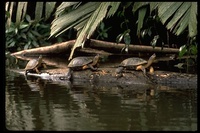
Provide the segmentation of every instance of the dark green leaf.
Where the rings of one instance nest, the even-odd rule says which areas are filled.
[[[196,55],[197,55],[198,49],[197,50],[197,45],[192,45],[191,44],[190,49],[191,54]]]
[[[146,14],[147,8],[141,8],[138,13],[138,20],[137,33],[138,37],[140,35],[140,31],[143,26],[144,18]]]
[[[31,17],[28,15],[26,15],[26,19],[30,24],[31,20]]]
[[[8,44],[8,48],[13,47],[15,46],[16,42],[14,40],[9,46]]]
[[[39,47],[38,43],[34,40],[33,39],[32,43],[34,47]]]
[[[149,2],[135,2],[133,6],[133,10],[132,8],[133,13],[134,13],[140,8],[144,6],[149,4]]]
[[[29,26],[29,24],[20,24],[19,27],[19,29],[23,29]]]
[[[190,6],[189,2],[184,2],[179,9],[178,9],[173,17],[167,25],[167,27],[166,25],[167,29],[173,29],[173,28],[181,18],[186,12]]]
[[[26,34],[22,32],[21,35],[22,38],[27,39],[27,38]]]
[[[179,50],[179,57],[182,57],[187,51],[186,45],[184,45],[180,47]]]
[[[126,33],[124,36],[124,40],[125,44],[130,44],[131,40],[129,33]]]
[[[176,12],[183,3],[184,2],[177,2],[173,3],[170,7],[170,8],[167,9],[160,17],[161,20],[163,24],[169,19],[167,18],[170,18],[174,13],[175,12]]]
[[[31,32],[26,33],[29,35],[27,36],[33,40],[37,40],[36,39]]]
[[[32,30],[31,33],[36,36],[38,37],[42,37],[43,36],[36,31]]]
[[[189,24],[188,23],[189,33],[189,37],[193,37],[197,35],[197,2],[190,2],[192,3],[190,11]]]
[[[116,38],[116,43],[122,42],[121,41],[123,38],[124,34],[122,33],[123,34],[119,34]]]
[[[11,27],[7,29],[5,33],[7,34],[12,32],[16,30],[15,29],[14,27]]]
[[[108,34],[107,33],[103,33],[103,37],[108,38]]]

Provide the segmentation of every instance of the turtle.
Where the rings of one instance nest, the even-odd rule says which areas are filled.
[[[152,66],[151,65],[155,59],[156,58],[156,54],[154,53],[149,59],[148,61],[147,61],[143,59],[138,57],[134,57],[128,58],[122,61],[120,65],[118,67],[115,72],[116,72],[116,76],[119,77],[117,76],[122,76],[122,74],[121,74],[124,68],[130,69],[141,70],[143,71],[144,75],[146,75],[146,68],[150,67],[150,74],[153,74],[154,70]]]
[[[25,75],[27,75],[27,73],[31,71],[35,71],[39,74],[40,73],[38,69],[39,67],[44,66],[42,67],[46,68],[46,66],[44,62],[42,60],[42,55],[41,55],[37,58],[39,59],[35,59],[29,60],[29,61],[26,66],[25,69]]]
[[[93,66],[96,66],[98,62],[100,56],[99,55],[98,53],[95,57],[80,56],[80,57],[73,58],[68,65],[68,69],[69,68],[73,70],[83,70],[89,68],[93,70],[97,70],[97,66],[96,68]]]

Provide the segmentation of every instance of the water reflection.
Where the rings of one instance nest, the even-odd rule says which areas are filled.
[[[88,130],[86,131],[95,130],[119,130],[146,131],[155,130],[153,131],[164,130],[168,131],[175,130],[180,130],[184,131],[197,130],[197,95],[196,88],[184,89],[180,89],[164,86],[154,86],[150,87],[144,86],[120,86],[97,84],[93,84],[93,82],[68,82],[64,80],[54,81],[30,77],[29,79],[25,80],[24,76],[7,72],[6,73],[6,89],[5,93],[6,103],[5,107],[6,115],[6,128],[9,130],[38,130],[71,131]]]

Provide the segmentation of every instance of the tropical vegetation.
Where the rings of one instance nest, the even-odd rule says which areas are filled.
[[[116,42],[124,41],[127,46],[131,43],[131,38],[142,38],[145,25],[151,20],[155,23],[161,23],[166,28],[166,32],[170,32],[176,36],[186,35],[188,41],[180,46],[180,51],[179,55],[181,56],[185,54],[197,54],[197,44],[196,40],[197,30],[197,2],[61,2],[63,3],[55,2],[6,2],[6,48],[18,48],[18,50],[31,48],[32,47],[38,47],[44,45],[50,45],[51,40],[52,38],[57,39],[56,41],[63,40],[62,35],[71,29],[75,29],[77,31],[76,36],[76,41],[72,49],[69,59],[71,59],[77,47],[84,47],[85,40],[91,38],[95,34],[97,34],[96,38],[104,39],[109,38],[108,31],[112,29],[112,25],[106,25],[105,21],[115,16],[124,18],[119,27],[126,27],[116,38]],[[130,28],[129,25],[136,25],[137,29]],[[132,33],[133,29],[136,32],[135,37]],[[29,9],[29,5],[36,5]],[[132,14],[132,18],[126,16]],[[34,15],[33,19],[29,18]],[[130,23],[135,19],[134,23]],[[32,15],[28,14],[31,12]]]

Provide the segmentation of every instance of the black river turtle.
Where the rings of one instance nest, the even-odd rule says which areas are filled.
[[[68,63],[68,68],[71,68],[73,70],[83,70],[89,68],[93,70],[97,70],[98,69],[94,67],[97,65],[99,58],[99,54],[98,54],[94,57],[86,57],[88,56],[77,57],[71,60],[69,64]]]
[[[39,59],[33,59],[28,62],[25,68],[25,75],[27,75],[27,73],[31,71],[35,71],[39,74],[40,73],[38,69],[38,68],[42,66],[46,68],[46,66],[44,62],[42,62],[42,55],[41,55],[37,58]]]
[[[145,76],[146,74],[146,68],[150,67],[150,73],[152,74],[154,71],[153,67],[151,65],[155,59],[156,58],[156,54],[154,53],[149,59],[148,61],[147,61],[143,59],[138,57],[134,57],[128,58],[122,61],[118,68],[116,70],[117,75],[115,76],[121,76],[121,74],[124,68],[128,68],[127,69],[129,68],[137,70],[142,70]]]

